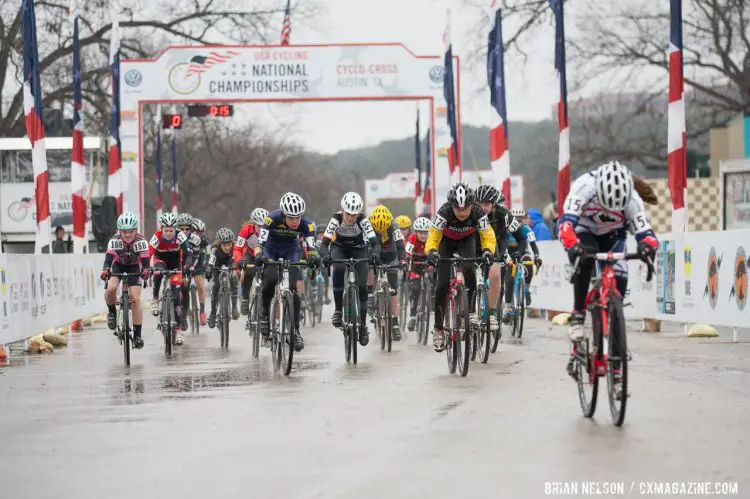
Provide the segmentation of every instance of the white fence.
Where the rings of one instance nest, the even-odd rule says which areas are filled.
[[[670,234],[659,235],[661,245],[656,259],[656,275],[650,283],[646,282],[646,266],[638,261],[629,261],[629,287],[627,300],[634,306],[625,308],[627,316],[633,318],[651,318],[688,323],[704,323],[716,326],[750,327],[750,307],[746,307],[748,291],[748,263],[746,245],[750,251],[750,229],[728,231],[687,233],[677,237]],[[538,242],[544,263],[539,275],[535,277],[530,290],[536,307],[564,311],[571,311],[573,303],[572,285],[568,283],[569,267],[568,258],[558,241]],[[628,241],[628,250],[635,251],[635,240]]]
[[[104,255],[17,255],[0,253],[0,345],[24,339],[43,332],[54,327],[68,325],[73,321],[94,315],[104,310],[103,292],[104,284],[99,278]]]

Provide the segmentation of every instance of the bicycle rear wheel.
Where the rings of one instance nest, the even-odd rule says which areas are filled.
[[[130,356],[131,352],[130,337],[130,325],[129,321],[130,317],[130,299],[127,292],[123,292],[121,296],[121,303],[120,308],[121,320],[119,321],[121,329],[120,332],[123,348],[124,360],[126,366],[130,366]]]
[[[293,300],[291,294],[282,296],[283,305],[283,310],[281,334],[277,337],[279,341],[279,361],[285,375],[289,375],[292,368],[294,348],[293,347],[293,331],[294,327],[293,318]]]
[[[191,332],[194,334],[199,334],[200,321],[199,316],[199,306],[197,294],[197,289],[195,283],[191,281],[190,290],[190,307],[191,307],[189,316],[190,320]]]
[[[260,319],[261,311],[260,294],[256,288],[251,296],[249,314],[248,312],[247,326],[252,337],[252,355],[255,359],[259,357],[260,337],[261,334],[260,329]]]
[[[458,313],[456,300],[452,296],[448,298],[448,305],[446,309],[449,313],[447,322],[444,314],[443,324],[444,322],[445,347],[446,355],[450,374],[455,374],[457,369],[459,353],[459,345],[456,340],[459,327]],[[446,321],[449,326],[445,327]]]
[[[399,277],[404,277],[399,284],[399,323],[403,336],[406,337],[408,330],[407,324],[408,320],[409,301],[408,282],[405,275]]]
[[[313,289],[311,280],[306,280],[306,292],[307,312],[310,316],[310,321],[311,327],[315,327],[317,319],[316,300],[316,293]]]
[[[322,324],[322,319],[324,299],[324,292],[325,294],[324,286],[324,282],[318,282],[317,288],[316,299],[316,306],[317,322]]]
[[[518,339],[522,337],[525,312],[525,280],[522,278],[517,281],[514,296],[514,305],[513,328],[512,335]],[[520,267],[518,272],[521,272]]]
[[[350,326],[351,320],[350,315],[351,311],[350,302],[350,294],[348,288],[347,288],[344,293],[342,302],[343,326],[345,349],[345,358],[347,363],[351,362],[352,352],[352,346],[350,341],[350,337],[353,332]]]
[[[479,320],[479,326],[475,334],[476,342],[472,350],[478,354],[479,362],[484,363],[488,362],[491,346],[492,339],[489,324],[489,312],[487,306],[487,289],[483,286],[478,286],[475,295],[475,311]],[[472,360],[475,359],[473,354]]]
[[[162,295],[162,302],[160,318],[161,324],[161,329],[164,337],[165,345],[165,355],[170,356],[172,352],[173,340],[173,333],[172,329],[173,317],[173,298],[169,286],[166,291]]]
[[[271,338],[271,353],[274,372],[278,372],[281,366],[281,354],[279,351],[279,343],[278,339],[281,334],[276,332],[283,326],[283,321],[280,319],[279,308],[283,305],[274,297],[271,303],[269,318],[269,334]]]
[[[459,329],[457,330],[456,341],[458,357],[458,370],[461,376],[465,377],[468,373],[472,349],[472,336],[471,325],[469,319],[469,314],[468,293],[465,287],[462,287],[459,297],[459,312],[458,316],[459,320]]]
[[[601,356],[601,343],[602,333],[600,312],[597,306],[590,308],[591,316],[591,334],[575,345],[575,370],[580,406],[584,416],[588,418],[593,417],[596,409],[598,394],[598,383],[599,379],[596,369],[595,360]]]
[[[609,323],[608,342],[607,380],[610,410],[614,425],[619,427],[624,423],[627,403],[628,377],[628,357],[625,322],[621,297],[612,294],[609,301],[608,314]],[[620,374],[620,388],[619,396],[617,396],[614,375],[619,366]]]
[[[385,344],[387,353],[392,351],[392,315],[391,302],[390,287],[386,282],[382,287],[382,294],[384,306],[384,318],[383,322],[384,326]]]

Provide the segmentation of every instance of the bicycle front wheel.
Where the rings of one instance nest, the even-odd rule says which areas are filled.
[[[609,327],[608,340],[607,381],[611,416],[614,425],[619,427],[624,423],[627,403],[628,377],[628,356],[626,336],[626,329],[622,301],[619,296],[613,295],[610,299],[608,310]],[[619,387],[616,383],[619,376]]]
[[[448,304],[446,308],[448,315],[446,320],[445,311],[443,320],[444,326],[444,331],[445,339],[444,339],[446,355],[450,374],[455,374],[458,366],[459,348],[457,341],[457,334],[459,327],[458,313],[456,300],[454,296],[450,296],[447,300]],[[445,327],[447,321],[448,327]]]
[[[193,282],[190,287],[190,304],[191,308],[189,316],[190,320],[191,332],[196,335],[199,334],[200,319],[199,318],[199,304],[197,294],[197,288]]]
[[[390,287],[387,283],[382,286],[382,293],[384,308],[384,316],[383,318],[386,352],[392,352],[392,315],[391,302]]]
[[[596,359],[602,358],[601,346],[602,334],[600,310],[598,306],[590,308],[591,316],[591,335],[586,337],[575,345],[575,351],[573,359],[580,405],[583,415],[588,418],[593,417],[596,409],[598,394],[598,383],[599,379],[596,366]]]
[[[358,360],[358,341],[359,319],[359,297],[357,287],[351,286],[346,294],[348,303],[346,310],[348,310],[346,321],[346,325],[348,328],[348,335],[347,339],[349,343],[349,348],[351,352],[351,359],[353,364],[357,364]]]
[[[479,321],[479,326],[476,331],[475,337],[476,341],[475,346],[471,349],[478,353],[479,362],[484,363],[488,362],[491,346],[491,334],[489,324],[489,312],[487,306],[487,292],[486,287],[479,285],[475,293],[475,305],[474,309]]]
[[[345,349],[345,358],[347,363],[351,362],[352,350],[352,346],[350,341],[350,337],[353,333],[351,326],[350,328],[351,318],[351,305],[350,303],[351,299],[348,287],[344,292],[342,304],[342,311],[343,317],[342,317],[344,328],[343,326]]]
[[[470,360],[472,349],[472,342],[471,325],[469,319],[469,311],[468,294],[466,288],[462,288],[459,297],[459,314],[457,314],[459,325],[456,336],[456,349],[458,357],[458,365],[460,376],[465,377],[468,373]]]
[[[407,326],[408,318],[409,303],[408,282],[405,275],[402,275],[403,278],[399,285],[399,323],[403,336],[405,337],[408,330]]]
[[[221,296],[220,298],[221,316],[220,320],[221,338],[221,348],[228,348],[229,336],[230,314],[230,299],[229,292],[226,288],[220,291]]]
[[[172,326],[173,320],[173,299],[170,288],[162,294],[162,301],[160,319],[161,317],[161,329],[164,337],[165,345],[165,353],[168,357],[172,354],[173,336]]]
[[[120,324],[121,329],[120,332],[123,347],[124,361],[126,366],[130,366],[130,356],[131,352],[130,337],[130,325],[129,321],[130,317],[130,299],[127,292],[123,292],[122,295],[120,310],[121,317]]]
[[[279,361],[280,365],[283,370],[284,375],[289,375],[292,369],[293,357],[293,341],[294,321],[293,323],[294,305],[291,294],[285,294],[282,298],[283,305],[282,312],[282,317],[280,333],[277,337],[279,341]]]
[[[524,322],[526,300],[525,295],[526,288],[524,279],[520,277],[517,281],[514,296],[514,305],[513,328],[512,335],[518,339],[520,339],[522,335]],[[519,268],[518,272],[521,272]]]
[[[255,289],[250,299],[249,310],[246,327],[252,337],[252,355],[255,359],[259,357],[260,336],[261,335],[260,328],[260,311],[261,307],[260,298],[260,293]]]

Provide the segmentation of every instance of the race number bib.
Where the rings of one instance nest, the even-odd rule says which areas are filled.
[[[108,250],[113,251],[117,251],[122,250],[124,249],[124,245],[123,241],[119,239],[113,238],[114,239],[110,239],[108,246]]]
[[[145,240],[140,240],[135,243],[134,248],[134,249],[136,253],[140,253],[147,252],[148,250],[148,245]]]

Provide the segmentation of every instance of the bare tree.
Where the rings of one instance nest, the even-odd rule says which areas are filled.
[[[285,3],[281,0],[262,0],[251,2],[208,0],[194,0],[179,2],[168,0],[155,0],[138,4],[146,8],[123,8],[120,14],[122,57],[147,58],[171,42],[202,44],[241,43],[277,43]],[[80,42],[82,57],[83,96],[90,130],[102,132],[107,128],[109,86],[108,55],[111,27],[110,0],[89,0],[82,3],[80,22]],[[41,76],[43,91],[43,106],[57,104],[62,108],[72,100],[72,28],[68,14],[70,0],[47,0],[36,4]],[[23,55],[20,2],[4,2],[0,7],[0,120],[0,136],[20,136],[24,134],[22,81]],[[294,6],[295,23],[320,16],[322,8],[318,2],[308,0]],[[251,8],[243,8],[243,4],[252,4]]]

